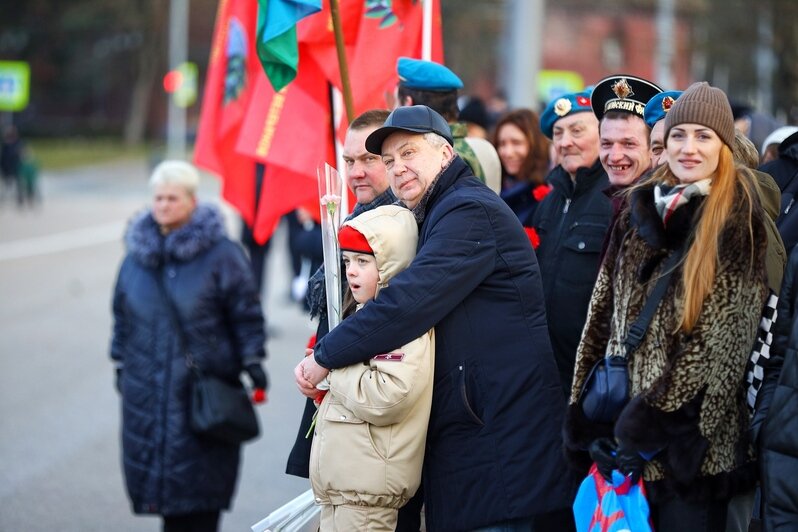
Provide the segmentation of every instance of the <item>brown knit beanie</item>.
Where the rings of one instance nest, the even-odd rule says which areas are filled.
[[[699,124],[710,128],[731,148],[734,144],[734,123],[732,111],[726,94],[720,89],[711,86],[706,82],[696,82],[686,89],[683,93],[673,104],[665,119],[665,133],[664,137],[666,145],[670,129],[680,124],[689,123]]]

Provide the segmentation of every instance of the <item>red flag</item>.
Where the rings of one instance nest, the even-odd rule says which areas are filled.
[[[197,166],[217,174],[222,179],[222,197],[237,209],[246,223],[252,225],[255,218],[255,163],[252,157],[238,153],[235,149],[242,123],[255,86],[255,76],[261,71],[255,51],[257,6],[256,2],[245,0],[221,0],[218,8],[195,148],[194,161]]]
[[[318,189],[315,172],[324,161],[334,165],[334,157],[328,82],[341,86],[328,3],[324,2],[323,11],[303,19],[297,26],[300,54],[298,76],[292,84],[276,94],[264,76],[259,76],[253,100],[248,110],[236,148],[241,154],[264,162],[266,167],[254,227],[256,241],[263,242],[269,238],[282,215],[302,205],[314,212],[318,212]],[[347,47],[356,115],[370,108],[386,108],[385,93],[393,91],[397,82],[396,63],[399,56],[421,57],[422,4],[411,0],[394,0],[394,13],[363,11],[363,0],[341,0],[341,12],[351,14],[342,17],[346,43],[353,42],[356,33],[357,41]],[[442,43],[439,1],[435,0],[433,5],[432,60],[442,61]],[[345,118],[338,131],[341,140],[347,126]]]
[[[318,211],[318,188],[316,178],[316,169],[325,162],[334,165],[334,156],[327,82],[315,63],[305,55],[300,44],[300,61],[296,80],[278,93],[274,92],[264,75],[259,75],[256,90],[257,98],[253,99],[242,128],[237,148],[240,152],[265,163],[265,169],[258,210],[254,225],[254,234],[257,241],[262,242],[268,239],[281,216],[299,206],[312,201]]]
[[[338,59],[329,0],[325,0],[322,4],[322,11],[301,21],[297,26],[297,35],[299,43],[305,45],[304,52],[309,55],[322,71],[326,79],[339,88],[341,87]],[[351,60],[363,18],[364,0],[339,0],[339,11],[342,27],[346,52],[349,62]]]
[[[396,70],[397,59],[402,56],[421,58],[422,46],[423,7],[421,2],[415,2],[411,0],[402,0],[391,3],[395,20],[387,26],[384,18],[365,17],[361,23],[355,53],[350,63],[350,76],[356,112],[360,113],[368,109],[386,106],[386,95],[391,93],[398,82],[398,76]],[[442,49],[442,29],[440,21],[440,6],[438,0],[433,2],[432,38],[432,60],[441,62],[443,54]]]

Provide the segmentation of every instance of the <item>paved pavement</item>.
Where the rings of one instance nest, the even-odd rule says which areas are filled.
[[[43,203],[36,209],[21,211],[9,202],[0,204],[0,465],[0,531],[159,531],[158,518],[132,516],[124,490],[119,457],[119,401],[113,386],[113,370],[107,356],[111,326],[110,299],[117,269],[123,254],[121,238],[127,220],[148,202],[146,161],[133,160],[55,173],[46,171],[42,177]],[[272,385],[269,404],[258,408],[264,433],[259,440],[246,446],[233,510],[223,515],[223,531],[244,531],[270,511],[308,488],[307,480],[284,475],[285,460],[294,438],[304,401],[293,385],[292,369],[301,355],[313,325],[288,298],[289,274],[283,232],[278,232],[269,262],[265,309],[269,325],[269,369]],[[207,176],[200,190],[200,198],[218,203],[218,182]],[[227,208],[230,232],[237,235],[236,219]]]

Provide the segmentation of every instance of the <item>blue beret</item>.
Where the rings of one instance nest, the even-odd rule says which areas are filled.
[[[682,93],[682,91],[666,91],[652,97],[646,105],[644,112],[644,120],[649,127],[653,127],[656,123],[664,118],[674,102]]]
[[[592,111],[590,100],[591,92],[587,90],[581,92],[565,94],[554,100],[549,103],[541,115],[540,120],[540,129],[550,140],[553,136],[553,126],[557,120],[576,113]]]
[[[448,91],[457,90],[463,88],[463,83],[459,77],[446,67],[440,64],[429,61],[400,57],[397,63],[397,70],[400,82],[405,87],[410,89],[434,91]]]

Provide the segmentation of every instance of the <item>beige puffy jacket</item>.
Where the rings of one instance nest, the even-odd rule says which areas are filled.
[[[419,486],[431,403],[434,366],[434,329],[390,353],[378,354],[367,362],[331,371],[329,375],[330,392],[326,395],[319,408],[310,459],[310,479],[317,503],[338,505],[345,504],[399,508],[414,494]],[[379,272],[379,288],[386,286],[392,277],[407,267],[415,256],[418,234],[416,221],[408,209],[392,205],[375,208],[345,223],[365,235],[374,252]]]

